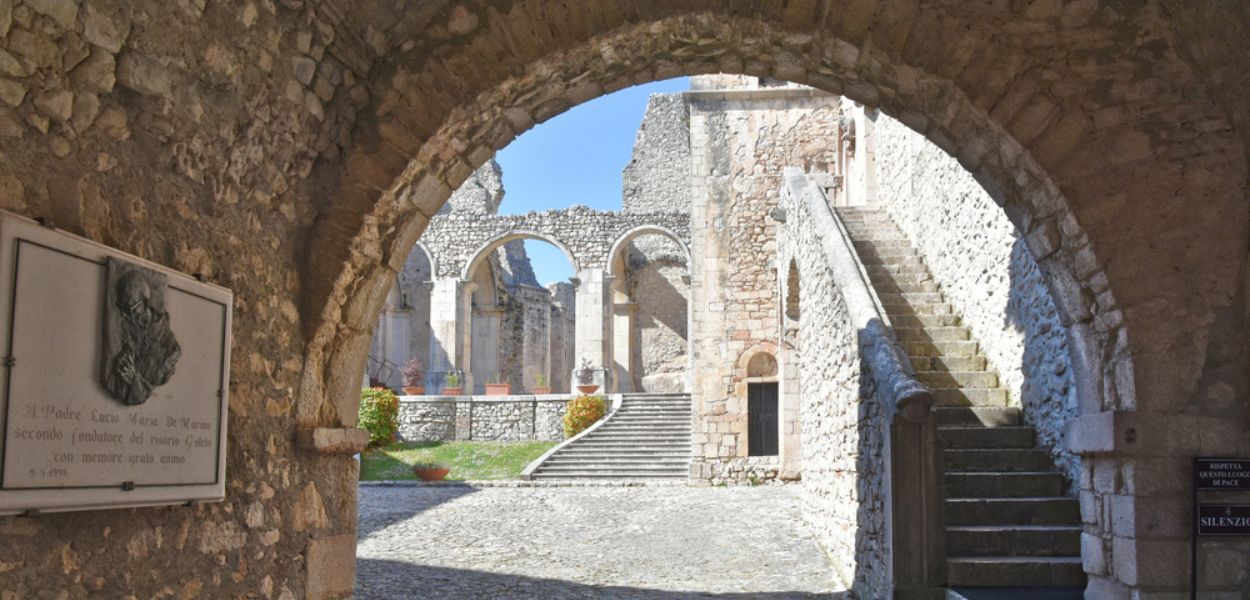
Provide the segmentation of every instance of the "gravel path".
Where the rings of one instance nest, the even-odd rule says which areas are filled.
[[[718,488],[662,487],[599,487],[476,488],[462,487],[361,487],[360,492],[360,533],[356,595],[357,600],[452,598],[776,598],[843,597],[824,554],[800,522],[796,487]]]

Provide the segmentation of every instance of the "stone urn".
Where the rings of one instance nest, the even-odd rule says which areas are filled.
[[[579,392],[586,395],[593,394],[598,390],[600,386],[596,384],[591,384],[589,385],[578,385],[576,386]]]

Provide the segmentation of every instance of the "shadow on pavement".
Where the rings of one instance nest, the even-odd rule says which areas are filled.
[[[413,494],[414,487],[404,486],[361,486],[358,492],[360,505],[357,535],[359,540],[364,540],[372,534],[395,523],[403,521],[437,506],[477,492],[477,488],[465,485],[450,484],[445,486],[433,486],[414,488],[421,491]],[[369,505],[365,511],[365,504]]]
[[[519,599],[538,598],[545,599],[601,598],[635,600],[679,600],[704,598],[723,599],[795,599],[818,598],[837,600],[850,600],[850,592],[744,592],[720,593],[681,592],[612,585],[591,585],[561,580],[421,565],[378,559],[358,559],[355,600],[407,600],[499,598]]]

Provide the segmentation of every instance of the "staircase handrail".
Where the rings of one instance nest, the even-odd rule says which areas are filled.
[[[823,190],[798,167],[785,168],[781,193],[789,196],[790,204],[804,208],[812,230],[818,232],[824,256],[832,273],[834,283],[847,308],[852,326],[857,330],[861,361],[876,389],[873,400],[879,404],[889,442],[882,451],[889,482],[886,492],[886,529],[885,542],[890,562],[891,591],[881,591],[883,597],[908,598],[938,598],[945,583],[945,560],[940,446],[932,411],[933,397],[928,387],[918,381],[910,361],[899,342],[845,224],[831,206]]]

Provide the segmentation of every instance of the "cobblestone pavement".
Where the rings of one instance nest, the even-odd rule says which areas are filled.
[[[773,598],[842,597],[827,559],[800,521],[795,486],[750,488],[616,487],[476,488],[472,487],[360,487],[360,533],[356,598],[360,600],[451,598],[582,598],[677,599],[710,597]]]

